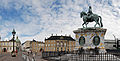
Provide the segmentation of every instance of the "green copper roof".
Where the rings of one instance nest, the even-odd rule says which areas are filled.
[[[15,30],[14,28],[12,32],[15,32]]]
[[[16,42],[19,43],[21,43],[19,39],[18,40],[18,35],[16,38]]]

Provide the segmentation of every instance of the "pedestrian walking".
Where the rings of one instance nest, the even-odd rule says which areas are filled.
[[[33,56],[32,61],[35,61],[35,53],[33,53]]]
[[[27,57],[27,61],[30,61],[28,55]]]
[[[32,61],[35,61],[35,58],[33,56]]]

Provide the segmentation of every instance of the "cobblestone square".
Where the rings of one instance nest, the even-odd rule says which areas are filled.
[[[11,53],[6,52],[8,53],[5,52],[4,53],[0,53],[0,61],[32,61],[33,59],[33,58],[32,54],[29,54],[28,56],[27,52],[26,52],[22,53],[24,52],[19,52],[16,57],[12,57],[11,54]],[[35,56],[35,61],[48,61],[43,59],[42,60],[41,56],[42,58],[41,53],[37,53]]]

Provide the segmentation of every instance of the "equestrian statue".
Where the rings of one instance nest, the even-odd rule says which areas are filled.
[[[83,10],[80,14],[80,17],[83,18],[84,23],[82,25],[84,29],[85,27],[84,26],[85,24],[87,29],[87,25],[90,21],[91,22],[95,21],[96,23],[94,26],[95,28],[98,23],[99,27],[103,27],[102,20],[101,16],[97,15],[98,14],[93,14],[91,6],[89,6],[89,9],[87,13],[83,12]]]

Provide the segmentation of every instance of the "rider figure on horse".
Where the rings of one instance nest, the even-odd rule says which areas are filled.
[[[93,26],[96,27],[96,25],[99,25],[99,27],[103,27],[102,20],[101,16],[98,15],[93,13],[92,10],[91,6],[89,6],[89,9],[87,13],[82,11],[80,14],[80,17],[83,18],[84,23],[83,24],[82,23],[83,29],[85,24],[87,29],[87,25],[90,21],[91,22],[95,21],[97,23]]]
[[[89,21],[92,16],[93,12],[92,13],[92,8],[93,7],[89,6],[89,9],[87,13]]]

